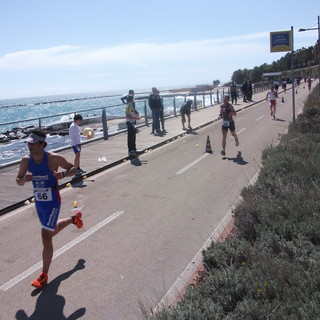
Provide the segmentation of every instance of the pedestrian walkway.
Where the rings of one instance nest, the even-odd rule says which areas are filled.
[[[98,139],[93,139],[83,145],[81,155],[81,167],[87,171],[86,176],[89,177],[99,172],[128,160],[127,137],[126,131],[115,135],[110,136],[108,140]],[[19,162],[6,167],[0,168],[0,215],[10,211],[22,205],[32,198],[32,184],[28,183],[22,188],[16,184],[15,179],[18,172]],[[165,125],[166,133],[156,136],[151,133],[151,125],[139,127],[137,137],[137,149],[146,152],[152,152],[152,150],[175,139],[187,133],[182,128],[181,119],[179,115],[166,118]],[[193,111],[191,115],[191,125],[194,131],[212,123],[218,119],[220,110],[218,104],[204,108],[199,108],[198,111]],[[234,106],[237,111],[244,109],[264,100],[266,96],[266,92],[259,92],[253,96],[253,102],[244,103],[240,97],[238,100],[238,104]],[[58,151],[65,156],[67,160],[73,163],[74,158],[74,154],[71,148]],[[72,179],[68,177],[59,181],[61,187],[79,182],[81,179]],[[292,90],[287,90],[286,95],[292,94]],[[203,148],[205,148],[205,139]],[[277,103],[280,103],[280,98]],[[302,88],[297,90],[303,90]]]

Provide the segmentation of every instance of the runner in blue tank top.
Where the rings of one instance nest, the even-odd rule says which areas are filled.
[[[31,284],[37,288],[42,288],[47,284],[49,268],[53,257],[53,249],[52,238],[63,229],[70,224],[75,224],[78,228],[82,228],[83,224],[81,217],[82,213],[78,212],[73,216],[69,218],[58,220],[61,205],[61,201],[58,184],[58,180],[68,176],[72,176],[76,173],[76,168],[62,156],[56,153],[48,152],[44,150],[47,144],[45,140],[46,136],[45,132],[40,129],[34,129],[27,140],[30,154],[23,157],[21,161],[19,171],[16,180],[17,184],[22,186],[27,182],[32,181],[34,189],[34,196],[37,213],[42,226],[43,258],[43,267],[42,272],[39,277],[34,280]],[[60,167],[67,171],[59,171],[59,167]]]

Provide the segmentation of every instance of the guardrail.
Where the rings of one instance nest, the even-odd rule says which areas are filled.
[[[6,134],[14,129],[27,129],[31,127],[42,127],[47,128],[53,131],[57,130],[66,129],[73,120],[73,116],[77,113],[81,113],[84,118],[84,124],[87,122],[101,122],[102,117],[105,116],[106,121],[125,118],[123,109],[120,109],[125,105],[121,104],[117,104],[115,105],[79,110],[71,112],[60,113],[53,115],[45,116],[44,114],[37,117],[15,121],[0,123],[0,133]],[[165,117],[178,115],[181,104],[188,98],[194,101],[193,105],[195,110],[200,106],[204,108],[221,102],[222,98],[225,94],[230,94],[229,88],[220,88],[209,91],[181,93],[161,95],[164,107]],[[151,117],[151,111],[147,105],[149,100],[145,97],[140,97],[136,94],[136,109],[141,114],[141,118],[145,125],[149,125],[149,121]],[[266,85],[261,86],[255,86],[253,90],[254,93],[266,90]],[[243,95],[238,87],[238,96],[240,97]],[[107,122],[103,128],[108,128]],[[108,134],[108,132],[104,132],[105,138]]]

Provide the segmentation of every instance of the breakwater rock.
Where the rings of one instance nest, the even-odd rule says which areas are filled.
[[[35,126],[30,126],[26,127],[21,127],[13,128],[9,131],[7,131],[0,133],[0,143],[8,143],[13,140],[22,139],[26,139],[34,128],[35,130]],[[69,134],[69,127],[73,121],[71,119],[70,121],[55,123],[51,125],[46,126],[42,126],[42,130],[43,128],[47,134],[54,135],[65,136]],[[94,127],[93,124],[101,124],[102,122],[101,116],[94,117],[84,118],[82,122],[82,126],[90,126]],[[124,119],[123,117],[113,116],[108,117],[108,122],[114,120]],[[97,130],[96,127],[92,129]]]

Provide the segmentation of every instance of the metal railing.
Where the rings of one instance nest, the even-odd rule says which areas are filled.
[[[84,123],[97,122],[101,122],[104,113],[107,122],[113,121],[116,119],[125,120],[124,109],[124,104],[117,104],[108,106],[79,110],[71,112],[60,113],[47,116],[42,116],[14,121],[8,122],[0,123],[0,133],[6,134],[14,129],[17,131],[21,130],[26,131],[33,127],[47,128],[53,131],[58,130],[67,129],[69,125],[73,120],[73,116],[77,113],[81,113],[84,119]],[[165,117],[175,116],[179,115],[182,103],[189,99],[193,99],[193,109],[196,110],[200,107],[204,108],[221,102],[222,98],[225,94],[230,94],[230,90],[228,86],[227,88],[220,88],[209,91],[195,92],[161,95],[163,101]],[[136,96],[136,109],[141,115],[140,125],[143,124],[148,126],[151,118],[151,111],[148,106],[148,101],[147,97],[142,97]],[[269,85],[265,84],[263,85],[254,87],[253,93],[264,91]],[[238,97],[243,96],[239,86],[237,89]],[[104,128],[109,128],[108,123],[106,123]],[[104,132],[104,136],[108,136],[108,133]]]

